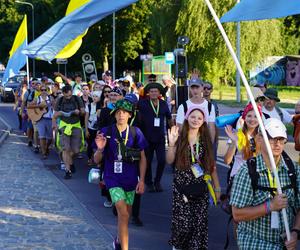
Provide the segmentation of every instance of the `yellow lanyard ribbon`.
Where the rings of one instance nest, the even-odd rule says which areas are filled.
[[[217,205],[217,201],[213,186],[212,185],[212,180],[210,175],[206,174],[205,174],[203,178],[205,181],[207,185],[208,189],[209,192],[212,198],[215,205]]]
[[[127,124],[126,134],[124,142],[125,145],[125,147],[128,141],[129,131],[129,127]],[[120,134],[121,139],[122,137],[122,132],[119,131],[119,128],[118,130]]]
[[[131,118],[130,126],[132,126],[134,121],[136,117],[136,111],[134,111],[134,114],[132,120]]]
[[[268,175],[269,183],[271,188],[275,188],[276,190],[277,186],[275,180],[275,176],[274,178],[270,169],[268,169]]]
[[[155,108],[153,103],[151,99],[150,102],[150,103],[154,112],[158,118],[160,106],[159,101],[158,99],[158,101],[157,108]]]

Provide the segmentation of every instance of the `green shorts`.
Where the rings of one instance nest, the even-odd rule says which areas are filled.
[[[112,201],[114,204],[121,200],[124,200],[126,204],[132,206],[134,201],[135,191],[132,191],[126,192],[121,188],[119,187],[109,188],[109,192],[111,196]]]

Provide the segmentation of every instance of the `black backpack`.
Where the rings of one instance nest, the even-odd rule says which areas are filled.
[[[283,112],[282,111],[279,107],[275,106],[275,109],[279,116],[280,116],[280,120],[283,121]],[[271,116],[265,113],[263,113],[263,114],[265,118],[265,119],[269,119],[270,117]]]
[[[188,109],[186,101],[182,103],[184,110],[184,115],[185,115]],[[208,101],[208,115],[210,115],[212,107],[212,103]]]

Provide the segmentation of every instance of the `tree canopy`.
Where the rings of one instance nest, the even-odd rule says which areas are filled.
[[[139,55],[149,53],[160,55],[167,51],[172,51],[176,48],[178,36],[185,35],[190,38],[190,42],[187,46],[189,69],[196,68],[200,69],[202,77],[216,83],[227,84],[234,84],[235,67],[219,31],[208,9],[203,0],[141,0],[131,6],[116,13],[116,50],[117,68],[120,74],[125,69],[139,70],[141,66]],[[299,33],[300,15],[294,16],[280,19],[241,23],[241,65],[246,72],[265,56],[292,54],[298,54],[300,48]],[[81,71],[81,56],[85,53],[90,53],[96,61],[97,68],[101,71],[111,66],[112,54],[112,16],[110,15],[90,28],[88,34],[84,37],[82,46],[75,56],[69,59],[68,71]],[[28,16],[29,42],[32,36],[31,29],[32,25],[31,10],[30,6],[17,4],[12,0],[0,0],[0,33],[2,40],[0,47],[0,61],[7,62],[9,52],[16,32],[25,12]],[[69,1],[51,0],[30,0],[35,8],[35,34],[36,38],[49,28],[64,15]],[[219,17],[235,5],[236,0],[210,0]],[[236,24],[227,22],[224,27],[233,45],[235,46],[236,36]],[[56,70],[57,65],[37,61],[37,71],[44,72]]]

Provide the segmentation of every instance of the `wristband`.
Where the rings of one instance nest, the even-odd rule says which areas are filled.
[[[264,206],[265,204],[265,208],[266,214],[272,213],[271,212],[271,203],[269,199],[265,202]]]

